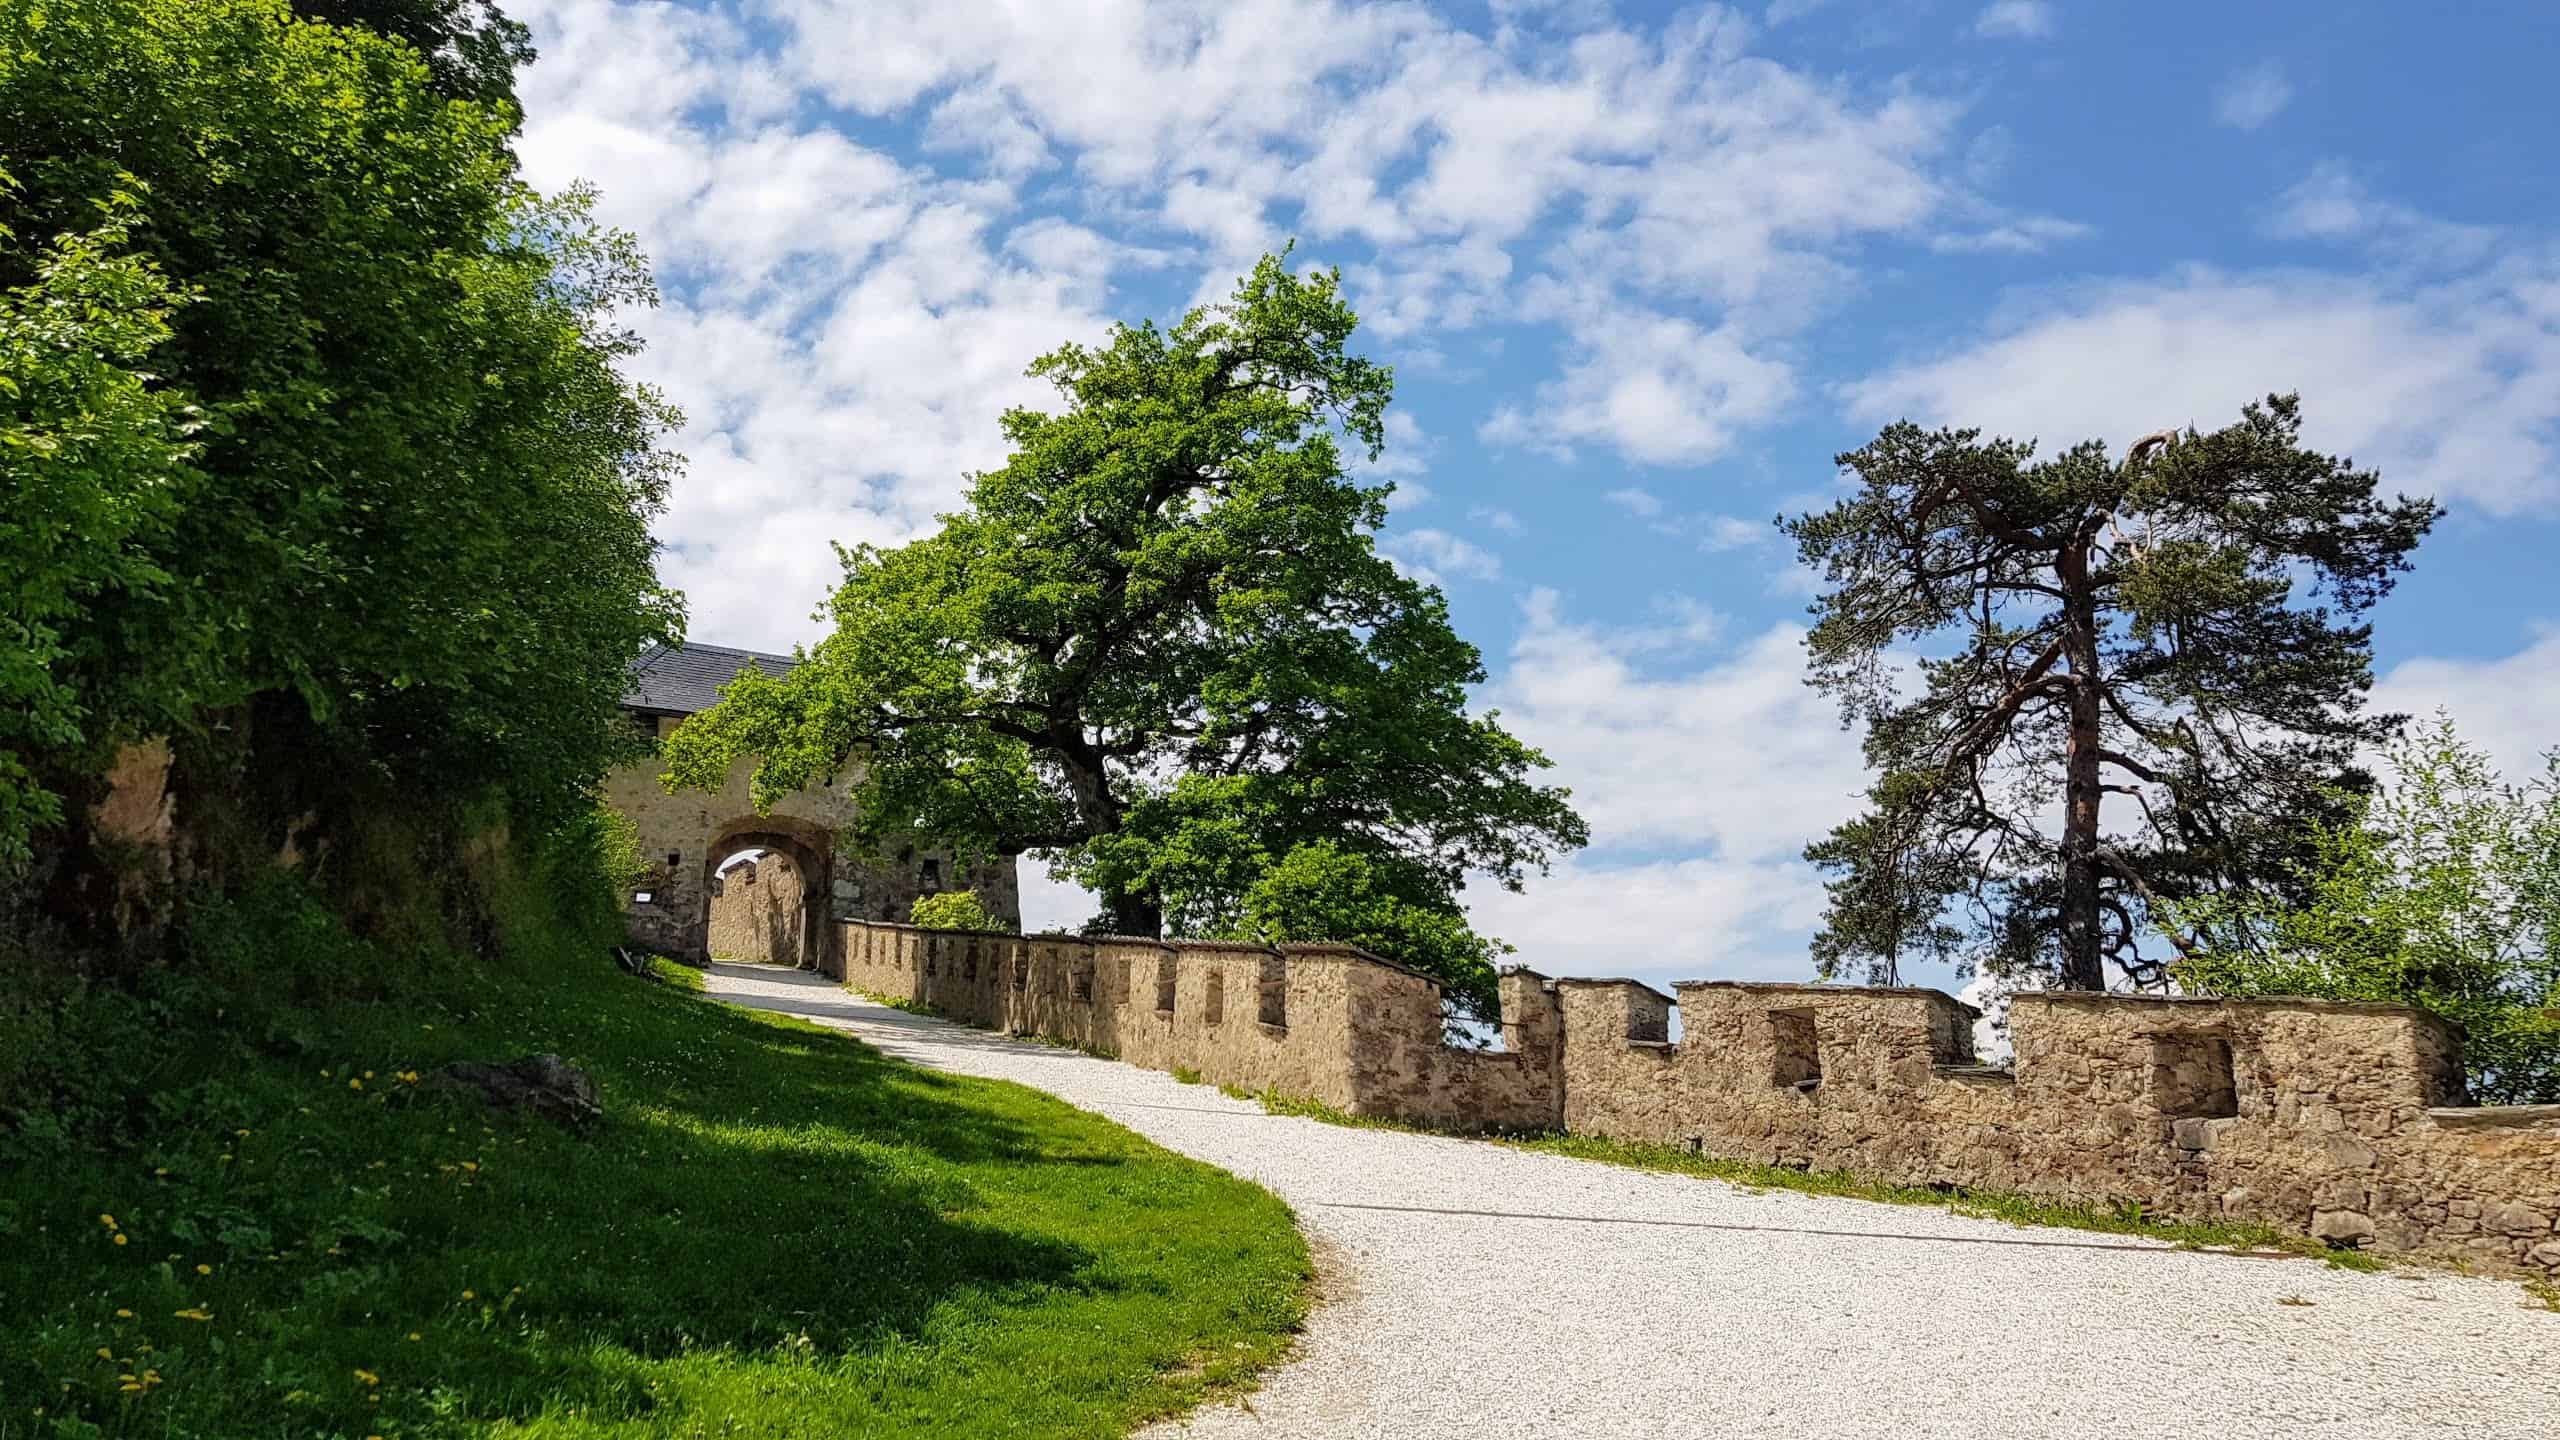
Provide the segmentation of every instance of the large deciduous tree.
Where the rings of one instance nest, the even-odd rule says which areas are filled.
[[[1856,491],[1829,510],[1781,522],[1827,585],[1808,644],[1812,676],[1866,732],[1871,808],[1806,851],[1832,878],[1817,960],[1828,971],[1859,963],[1889,979],[1906,953],[2044,976],[2066,988],[2105,989],[2110,965],[2139,985],[2160,983],[2166,958],[2153,940],[2164,900],[2289,882],[2311,821],[2335,815],[2339,796],[2367,783],[2356,755],[2393,733],[2398,717],[2366,713],[2371,634],[2359,617],[2385,595],[2439,511],[2428,499],[2377,499],[2377,474],[2302,447],[2297,398],[2280,395],[2212,434],[2162,432],[2136,442],[2120,463],[2093,441],[2036,461],[2033,445],[1899,423],[1840,460]]]
[[[2208,895],[2172,907],[2177,923],[2206,942],[2172,967],[2183,988],[2216,995],[2289,995],[2411,1004],[2458,1022],[2472,1096],[2485,1103],[2560,1103],[2560,749],[2545,753],[2541,773],[2523,788],[2504,783],[2486,752],[2461,740],[2450,719],[2441,715],[2394,746],[2383,785],[2371,796],[2341,796],[2342,819],[2314,827],[2295,893],[2237,892]]]
[[[1340,437],[1377,454],[1391,375],[1346,347],[1356,321],[1329,274],[1302,278],[1267,256],[1224,304],[1191,312],[1172,327],[1118,326],[1099,348],[1070,343],[1032,365],[1064,401],[1054,413],[1017,408],[1002,419],[1012,458],[971,481],[966,504],[936,535],[896,549],[850,548],[832,607],[834,631],[783,681],[747,672],[667,742],[671,782],[716,787],[739,755],[759,756],[754,789],[763,802],[857,762],[860,808],[874,832],[921,830],[982,852],[1055,851],[1063,871],[1104,895],[1111,929],[1154,936],[1163,928],[1397,945],[1475,1004],[1491,1001],[1493,946],[1467,930],[1455,898],[1470,875],[1508,884],[1587,835],[1562,790],[1534,783],[1546,760],[1465,701],[1483,674],[1477,650],[1453,633],[1440,592],[1399,573],[1373,547],[1389,488],[1347,474]],[[1349,916],[1376,922],[1358,935],[1293,933]]]
[[[159,732],[274,793],[275,813],[340,821],[389,793],[420,814],[507,797],[525,818],[574,814],[627,730],[615,710],[630,656],[677,627],[677,600],[656,583],[649,526],[676,463],[660,446],[673,412],[619,372],[638,342],[613,316],[653,294],[630,240],[593,224],[583,194],[544,199],[515,178],[512,104],[454,100],[414,46],[369,31],[299,20],[284,0],[86,0],[0,7],[0,203],[0,294],[95,296],[83,312],[4,305],[10,360],[46,382],[0,393],[0,432],[62,438],[0,467],[0,512],[111,516],[84,533],[77,578],[0,578],[16,607],[43,606],[42,683],[58,719],[16,758],[56,794],[92,786],[116,743]],[[153,405],[184,405],[196,429],[177,464],[164,456]],[[130,386],[73,353],[70,319],[91,325],[95,357],[145,378]],[[113,430],[49,417],[108,415]]]

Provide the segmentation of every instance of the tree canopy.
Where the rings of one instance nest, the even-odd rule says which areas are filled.
[[[1535,782],[1546,760],[1466,701],[1483,674],[1479,653],[1453,631],[1440,592],[1401,574],[1373,548],[1389,488],[1347,474],[1341,441],[1379,452],[1391,375],[1347,348],[1356,320],[1332,275],[1299,276],[1267,256],[1223,304],[1192,311],[1170,328],[1119,325],[1099,347],[1068,343],[1032,364],[1064,402],[1055,413],[1019,408],[1002,417],[1010,460],[970,480],[966,506],[932,536],[898,548],[851,547],[830,610],[834,628],[784,680],[746,673],[667,741],[670,783],[716,788],[738,756],[757,756],[754,789],[761,803],[850,766],[872,837],[914,829],[984,852],[1054,851],[1062,871],[1105,896],[1109,929],[1156,936],[1167,920],[1186,932],[1387,943],[1392,933],[1272,933],[1339,917],[1345,907],[1310,904],[1303,887],[1320,880],[1407,935],[1436,934],[1432,953],[1399,953],[1473,1003],[1491,1002],[1493,945],[1467,931],[1456,897],[1471,876],[1509,885],[1587,835],[1562,790]],[[1291,900],[1255,887],[1285,868]]]
[[[0,433],[36,438],[0,458],[0,512],[100,516],[36,581],[10,573],[13,635],[42,675],[0,682],[50,696],[41,733],[0,735],[26,785],[60,795],[88,783],[116,743],[156,732],[232,750],[232,763],[286,791],[290,813],[331,810],[355,783],[398,789],[423,807],[502,794],[524,809],[568,814],[613,755],[628,657],[676,630],[680,607],[655,581],[649,527],[676,462],[660,446],[673,412],[619,371],[639,342],[611,316],[654,296],[629,238],[596,227],[580,194],[545,199],[514,178],[512,106],[450,99],[417,48],[369,31],[300,21],[282,0],[87,0],[0,9],[0,225],[0,341],[13,384],[0,387]],[[87,296],[30,328],[34,295]]]
[[[2166,958],[2151,940],[2165,900],[2290,883],[2309,822],[2338,815],[2339,796],[2365,786],[2357,752],[2392,735],[2398,717],[2366,713],[2371,632],[2359,617],[2385,595],[2439,512],[2431,500],[2377,498],[2378,475],[2301,446],[2298,399],[2278,395],[2213,434],[2164,433],[2139,440],[2119,463],[2095,440],[2036,461],[2035,445],[1901,423],[1839,459],[1856,490],[1829,510],[1781,522],[1827,585],[1808,644],[1812,682],[1838,697],[1847,721],[1865,724],[1871,806],[1805,852],[1830,874],[1830,905],[1815,953],[1826,972],[1857,964],[1888,977],[1906,953],[2045,976],[2068,988],[2106,988],[2109,967],[2139,984],[2161,984]]]
[[[2341,819],[2316,826],[2291,896],[2264,891],[2211,894],[2171,907],[2177,924],[2208,941],[2172,967],[2178,983],[2195,992],[2224,995],[2291,995],[2411,1004],[2445,1016],[2462,1026],[2464,1058],[2474,1098],[2485,1103],[2560,1103],[2560,749],[2546,754],[2543,772],[2523,788],[2506,784],[2485,752],[2461,739],[2450,719],[2441,715],[2397,743],[2375,794],[2340,796]]]
[[[446,97],[522,114],[514,86],[515,72],[537,58],[527,26],[506,16],[493,0],[291,0],[296,13],[327,24],[361,27],[405,42],[417,50],[428,66],[433,89]]]

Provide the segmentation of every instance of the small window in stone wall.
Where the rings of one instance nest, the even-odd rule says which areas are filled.
[[[922,861],[921,874],[921,887],[928,894],[939,892],[942,883],[941,862],[933,857]]]
[[[1074,1001],[1088,1003],[1094,999],[1096,969],[1094,961],[1088,956],[1078,964],[1071,976],[1071,994]]]
[[[1819,1085],[1822,1075],[1818,1038],[1814,1015],[1811,1010],[1774,1010],[1766,1012],[1773,1048],[1772,1084],[1810,1092]]]
[[[2227,1035],[2199,1033],[2155,1036],[2153,1043],[2153,1095],[2161,1113],[2172,1118],[2231,1118],[2239,1113],[2233,1055]]]
[[[1160,956],[1157,970],[1156,991],[1156,1009],[1160,1014],[1171,1015],[1176,1009],[1177,981],[1176,955],[1169,952]]]
[[[1205,1024],[1214,1025],[1222,1024],[1224,979],[1223,972],[1213,968],[1206,977],[1203,998],[1203,1015]]]
[[[1287,1023],[1286,996],[1286,957],[1275,954],[1263,957],[1260,962],[1258,1018],[1261,1024],[1276,1027],[1285,1027]]]
[[[969,982],[976,982],[979,972],[979,959],[976,942],[970,941],[963,957],[963,979]]]
[[[1012,987],[1015,991],[1027,991],[1031,968],[1031,961],[1027,951],[1017,951],[1013,962]]]

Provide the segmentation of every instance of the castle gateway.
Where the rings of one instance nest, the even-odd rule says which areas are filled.
[[[752,759],[735,762],[718,792],[665,792],[654,759],[616,770],[605,781],[606,802],[635,823],[645,874],[626,897],[629,931],[636,944],[697,961],[718,955],[828,969],[839,920],[905,922],[916,899],[944,890],[970,890],[1003,926],[1019,928],[1019,895],[1013,858],[960,867],[948,851],[902,842],[878,857],[839,853],[838,836],[856,816],[841,775],[780,798],[769,813],[759,814],[748,797]],[[634,725],[654,740],[717,701],[720,688],[748,666],[778,678],[797,664],[791,657],[701,644],[652,647],[635,661],[622,706]]]

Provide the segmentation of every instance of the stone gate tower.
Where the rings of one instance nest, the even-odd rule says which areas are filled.
[[[625,899],[634,942],[697,961],[711,955],[713,906],[729,898],[721,872],[739,857],[755,854],[765,882],[759,894],[771,894],[773,856],[795,871],[797,898],[790,914],[757,922],[769,937],[759,958],[788,959],[810,967],[821,966],[836,943],[837,920],[906,921],[915,899],[945,890],[973,890],[998,925],[1019,926],[1019,896],[1015,861],[1010,857],[961,868],[950,852],[921,839],[878,858],[839,854],[837,839],[856,813],[840,775],[782,798],[769,813],[758,814],[749,799],[750,758],[736,762],[719,792],[664,791],[655,759],[617,770],[605,780],[605,800],[636,824],[646,874]],[[634,662],[623,707],[633,724],[654,741],[688,716],[716,704],[721,686],[750,666],[778,679],[797,664],[788,656],[692,643],[652,647]],[[722,935],[743,933],[739,926],[723,924]]]

